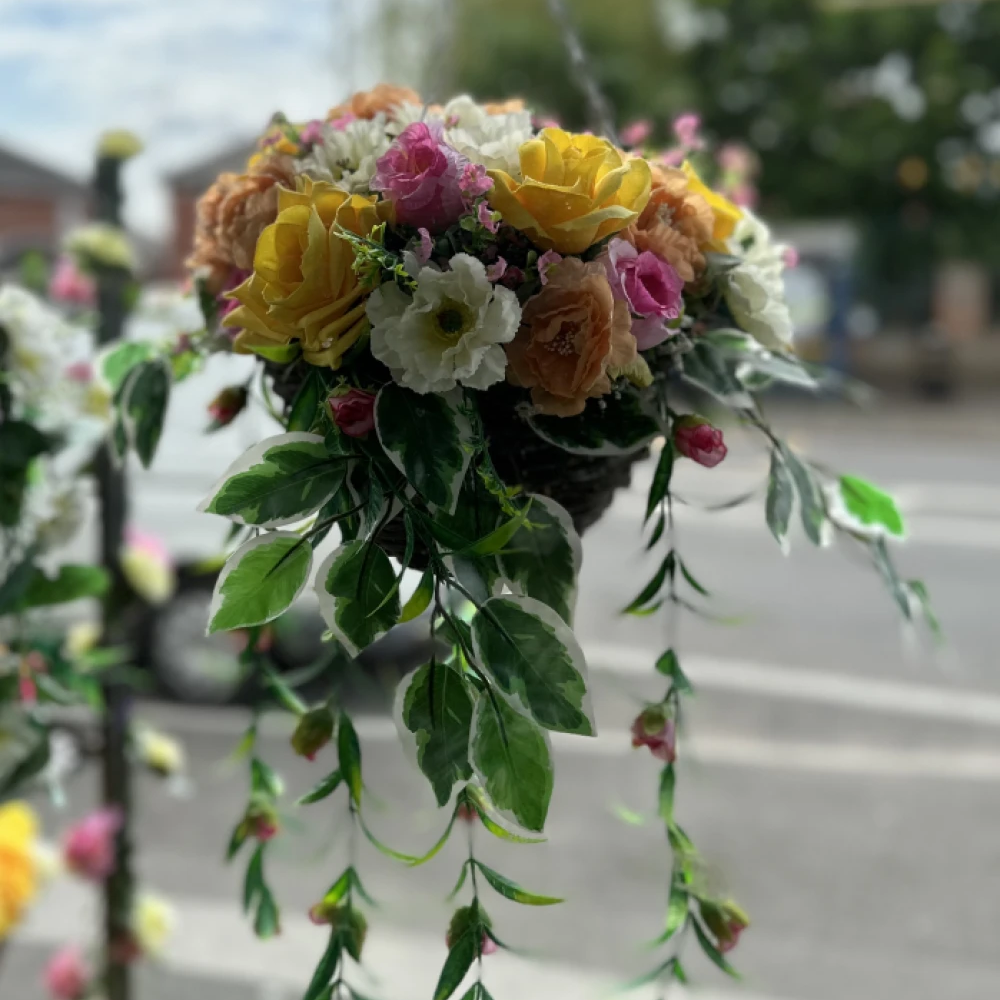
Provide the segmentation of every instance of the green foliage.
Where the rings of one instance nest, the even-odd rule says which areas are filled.
[[[344,778],[350,792],[351,800],[355,808],[360,807],[363,790],[360,744],[354,727],[348,715],[342,712],[339,721],[337,734],[338,752],[340,771]]]
[[[583,414],[574,417],[532,416],[529,421],[540,437],[570,453],[589,455],[617,455],[634,453],[649,445],[654,438],[662,432],[657,421],[647,410],[647,398],[632,388],[624,388],[600,399],[589,400]]]
[[[28,585],[21,602],[22,607],[35,607],[53,605],[90,597],[98,597],[105,593],[109,585],[109,577],[107,571],[101,567],[82,565],[63,565],[57,572],[55,577],[50,578],[43,571],[36,569]]]
[[[307,369],[306,375],[300,388],[293,401],[285,422],[288,432],[310,432],[322,418],[320,406],[327,390],[321,369],[311,365]]]
[[[448,665],[432,662],[416,671],[401,689],[399,701],[401,723],[416,740],[416,762],[430,782],[439,805],[444,806],[449,800],[455,783],[472,777],[472,769],[469,760],[469,743],[473,712],[473,698],[467,683],[458,671]]]
[[[867,527],[878,527],[895,536],[900,537],[905,533],[904,521],[893,497],[864,480],[854,476],[842,475],[839,480],[840,495],[846,508],[859,522]]]
[[[114,392],[121,388],[126,378],[138,364],[151,358],[154,350],[153,345],[147,341],[132,341],[118,344],[102,356],[101,368],[102,373]]]
[[[324,800],[333,794],[339,787],[343,781],[342,772],[338,769],[333,771],[321,780],[307,793],[297,800],[297,805],[308,805]]]
[[[828,523],[825,506],[819,484],[811,470],[784,444],[781,449],[783,458],[794,483],[799,501],[801,523],[807,537],[814,545],[820,546],[825,545],[828,537]]]
[[[273,620],[289,608],[305,587],[312,562],[312,549],[308,542],[291,533],[275,532],[260,536],[245,543],[228,559],[216,583],[210,614],[209,632],[261,625]]]
[[[524,905],[535,906],[547,906],[554,905],[564,902],[560,898],[544,896],[528,892],[516,883],[493,869],[478,861],[470,862],[479,870],[493,889],[505,898]]]
[[[228,517],[236,523],[271,528],[299,521],[323,507],[341,488],[344,482],[347,459],[337,456],[331,456],[322,436],[297,431],[269,438],[252,448],[228,469],[211,496],[198,509]]]
[[[794,485],[780,449],[776,448],[772,450],[765,509],[767,524],[772,534],[784,551],[788,546],[787,537],[794,501]]]
[[[144,467],[148,468],[153,460],[161,436],[171,389],[172,379],[170,364],[166,359],[157,358],[139,362],[131,370],[122,388],[120,408],[124,416],[124,425],[128,440]]]
[[[519,713],[504,701],[481,697],[477,704],[472,736],[472,763],[488,795],[497,808],[512,815],[518,824],[528,830],[539,831],[543,830],[553,787],[553,773],[549,747],[542,730],[529,718]]]

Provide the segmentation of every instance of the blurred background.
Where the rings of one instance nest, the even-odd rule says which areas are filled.
[[[1000,681],[998,677],[1000,562],[1000,3],[982,0],[563,0],[619,128],[648,121],[652,143],[667,143],[675,116],[696,111],[715,147],[742,151],[748,200],[799,251],[800,265],[787,274],[799,351],[878,388],[871,408],[781,396],[770,401],[774,421],[806,453],[895,490],[909,519],[910,540],[898,555],[907,576],[927,579],[947,637],[938,650],[902,629],[878,579],[846,553],[813,551],[799,537],[785,559],[765,531],[760,497],[720,513],[699,510],[761,487],[767,458],[753,439],[729,429],[730,456],[719,470],[680,469],[680,547],[723,622],[686,617],[674,639],[697,684],[677,808],[718,879],[748,907],[755,922],[735,956],[746,984],[723,983],[709,967],[693,967],[710,1000],[982,1000],[1000,986]],[[132,128],[148,148],[129,170],[127,216],[147,290],[130,335],[156,336],[182,322],[162,302],[183,275],[197,197],[221,169],[239,169],[273,111],[303,120],[380,79],[416,86],[430,102],[463,91],[485,99],[517,95],[573,129],[588,126],[588,108],[551,2],[538,0],[0,0],[0,273],[21,275],[27,260],[53,260],[65,233],[88,214],[88,172],[97,135],[108,126]],[[642,494],[651,470],[645,468],[586,541],[579,624],[592,669],[601,739],[586,748],[560,744],[550,843],[540,848],[483,845],[503,869],[537,891],[570,897],[556,912],[496,907],[500,937],[529,948],[535,961],[498,957],[490,968],[496,998],[596,997],[646,966],[637,944],[661,931],[670,861],[655,812],[654,762],[630,754],[626,729],[642,698],[661,695],[650,666],[667,641],[662,621],[616,618],[640,578]],[[229,649],[200,642],[207,590],[197,580],[153,620],[146,650],[157,693],[142,713],[186,742],[192,782],[186,799],[141,787],[142,875],[172,895],[181,920],[164,967],[145,974],[141,1000],[295,998],[323,943],[304,913],[336,872],[345,826],[335,814],[307,833],[291,825],[272,878],[287,908],[281,939],[256,945],[237,911],[239,873],[222,867],[222,847],[243,800],[242,774],[224,762],[246,719]],[[191,566],[221,550],[226,526],[192,511],[227,463],[275,426],[261,405],[207,439],[205,407],[220,388],[249,376],[247,360],[217,357],[176,393],[157,465],[132,475],[134,521],[165,540],[178,562]],[[461,863],[459,844],[414,873],[364,851],[360,870],[383,908],[372,917],[370,994],[398,1000],[429,996],[444,954],[445,894]],[[394,741],[384,663],[360,670],[361,733],[381,836],[407,852],[427,848],[441,822]],[[61,888],[44,898],[0,974],[2,1000],[42,996],[36,975],[51,943],[86,934],[87,901]],[[287,747],[287,732],[266,729],[265,753],[297,791],[320,776]],[[310,661],[320,629],[307,607],[287,635],[287,669]],[[48,813],[53,835],[93,800],[90,776],[69,787],[67,811]]]

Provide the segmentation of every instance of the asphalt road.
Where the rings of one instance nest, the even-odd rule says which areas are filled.
[[[933,411],[898,408],[881,422],[832,410],[808,417],[788,406],[777,417],[804,451],[898,489],[910,518],[911,541],[898,553],[906,575],[926,578],[949,640],[937,651],[900,626],[894,607],[872,572],[842,551],[814,552],[800,536],[784,558],[765,530],[760,502],[712,516],[681,508],[677,536],[685,560],[713,594],[712,609],[742,621],[725,627],[685,615],[673,638],[699,687],[683,738],[677,810],[717,880],[745,904],[755,921],[734,956],[746,982],[736,987],[691,954],[696,983],[716,1000],[978,1000],[996,993],[1000,975],[1000,673],[995,656],[1000,638],[1000,409],[984,407]],[[627,727],[642,699],[660,691],[651,664],[668,640],[664,621],[620,619],[615,613],[645,581],[638,534],[639,490],[621,497],[612,512],[587,538],[578,627],[591,664],[600,739],[556,743],[557,779],[547,845],[517,847],[478,837],[481,857],[534,891],[568,897],[563,907],[534,911],[497,899],[489,904],[499,935],[534,957],[487,960],[497,1000],[607,996],[612,985],[649,967],[640,945],[661,929],[669,856],[655,820],[624,824],[617,807],[649,815],[655,806],[655,762],[628,747]],[[174,899],[180,917],[165,965],[143,974],[140,1000],[290,998],[300,994],[323,937],[303,917],[347,858],[351,839],[339,811],[318,806],[307,831],[290,822],[270,874],[286,910],[282,938],[266,946],[249,940],[238,912],[240,872],[220,863],[224,842],[244,799],[245,775],[224,761],[244,722],[240,711],[147,705],[142,712],[183,738],[191,761],[192,796],[179,799],[145,778],[139,791],[143,881]],[[370,980],[359,970],[358,987],[389,1000],[429,998],[444,955],[445,896],[458,872],[465,847],[456,841],[424,869],[408,870],[357,844],[358,867],[381,907],[371,914]],[[431,845],[442,824],[426,790],[404,759],[387,717],[376,713],[360,721],[373,828],[396,848],[417,852]],[[87,934],[86,893],[59,882],[42,901],[0,973],[1,1000],[34,1000],[39,964],[54,941]],[[759,481],[765,459],[735,433],[728,462],[712,473],[685,467],[678,486],[689,499],[734,496]],[[310,765],[291,756],[284,731],[267,731],[263,754],[286,776],[291,795],[315,781],[330,757]],[[89,775],[70,787],[68,813],[48,814],[53,833],[94,800]],[[159,473],[158,504],[168,481],[194,483],[201,467],[189,456],[186,478]]]

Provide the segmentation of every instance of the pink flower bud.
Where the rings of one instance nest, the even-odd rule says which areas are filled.
[[[212,420],[212,429],[222,428],[230,424],[243,410],[246,406],[248,398],[248,391],[245,386],[231,386],[222,390],[211,402],[207,407],[207,411]]]
[[[83,955],[79,949],[72,946],[68,946],[55,953],[49,961],[43,975],[45,987],[54,1000],[81,1000],[86,995],[91,974]]]
[[[667,763],[673,763],[676,758],[676,729],[674,721],[667,714],[661,706],[650,706],[635,719],[631,727],[633,748],[648,747],[654,757]]]
[[[741,934],[749,927],[750,921],[748,915],[734,901],[728,900],[723,902],[701,901],[699,907],[701,918],[715,939],[719,951],[726,953],[731,951],[738,945]]]
[[[705,419],[694,415],[689,415],[680,418],[675,422],[673,432],[673,444],[679,454],[690,459],[707,468],[714,468],[726,457],[727,451],[722,432]]]
[[[626,146],[631,147],[639,146],[648,139],[652,131],[652,123],[647,119],[642,119],[630,123],[622,128],[620,135],[621,142]]]
[[[123,815],[118,807],[98,809],[70,828],[64,842],[64,858],[67,868],[80,877],[96,882],[107,880],[116,867],[115,838],[123,823]]]
[[[374,406],[376,397],[372,394],[359,389],[352,388],[346,394],[328,397],[327,403],[334,423],[345,435],[356,438],[364,437],[375,428]]]
[[[91,306],[96,298],[96,287],[92,278],[82,272],[71,258],[65,257],[59,260],[49,284],[49,294],[54,300],[68,305]]]
[[[467,802],[462,802],[456,811],[456,818],[461,821],[472,824],[479,818],[476,809]]]

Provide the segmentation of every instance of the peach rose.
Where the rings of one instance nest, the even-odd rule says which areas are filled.
[[[631,321],[627,304],[614,298],[602,265],[568,257],[550,270],[547,284],[524,305],[521,328],[508,348],[508,382],[531,389],[532,400],[542,413],[571,417],[583,412],[588,398],[600,397],[611,390],[610,368],[620,369],[629,366],[637,357],[636,342],[630,331]]]
[[[410,88],[381,82],[371,90],[355,92],[349,100],[330,109],[327,116],[327,121],[334,121],[350,115],[360,119],[372,119],[380,112],[389,112],[396,106],[406,103],[418,105],[422,103],[419,95]]]
[[[198,202],[194,251],[186,263],[190,268],[208,267],[214,275],[226,275],[230,269],[247,270],[252,268],[257,241],[262,231],[276,219],[278,187],[294,188],[295,182],[292,159],[284,155],[258,155],[252,157],[246,174],[222,173]]]
[[[712,243],[715,218],[711,207],[703,197],[689,188],[689,178],[683,170],[651,164],[652,186],[649,202],[637,220],[622,235],[641,252],[648,251],[655,253],[673,266],[686,283],[694,281],[706,265],[703,250]]]

